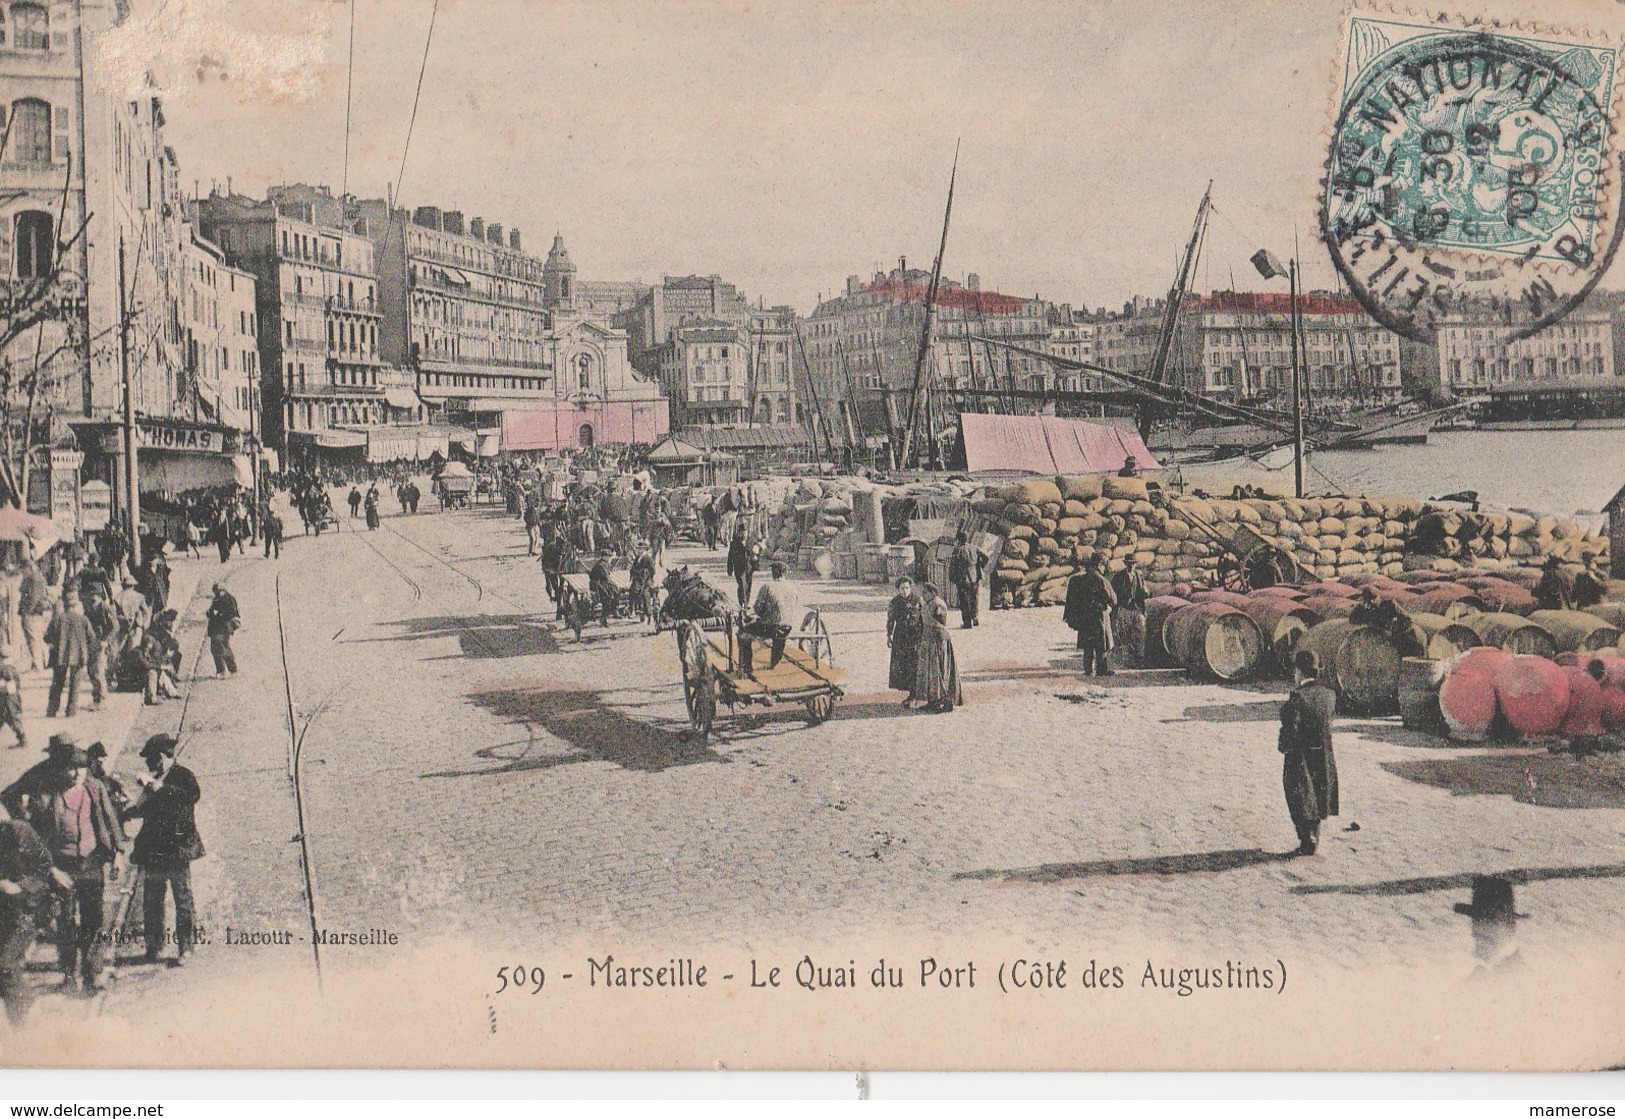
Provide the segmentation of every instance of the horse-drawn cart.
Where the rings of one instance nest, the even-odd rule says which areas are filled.
[[[770,667],[767,644],[749,636],[742,639],[756,641],[753,672],[745,673],[739,657],[739,615],[730,612],[721,633],[713,635],[695,621],[682,621],[675,630],[682,669],[685,703],[690,723],[702,739],[709,738],[719,703],[727,705],[732,715],[741,707],[769,707],[783,703],[803,705],[808,724],[815,727],[831,718],[836,701],[844,695],[832,654],[830,638],[820,613],[811,610],[800,631],[789,635],[780,663]]]

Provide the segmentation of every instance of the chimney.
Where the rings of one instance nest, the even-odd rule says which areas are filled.
[[[503,243],[503,226],[498,223],[491,223],[487,228],[487,238],[490,243],[500,247]]]
[[[442,218],[444,232],[459,235],[465,235],[464,213],[460,211],[445,211]]]
[[[511,229],[508,234],[509,247],[516,252],[522,251],[521,231],[517,229]]]
[[[979,274],[974,272],[968,273],[966,284],[968,290],[973,291],[980,291],[981,287]]]
[[[847,277],[846,284],[846,295],[858,295],[861,291],[861,284],[860,277],[854,274]]]
[[[423,227],[439,231],[443,230],[443,215],[438,208],[431,206],[420,206],[415,209],[413,216],[414,223]]]
[[[483,240],[485,236],[485,223],[483,217],[475,217],[469,221],[468,229],[468,233],[472,238]]]

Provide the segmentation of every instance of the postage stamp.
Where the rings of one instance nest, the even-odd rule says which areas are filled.
[[[1326,165],[1321,214],[1322,234],[1338,269],[1374,318],[1415,340],[1430,340],[1439,319],[1468,305],[1495,304],[1508,333],[1526,337],[1577,307],[1607,270],[1619,240],[1618,49],[1612,42],[1585,35],[1372,11],[1353,13],[1346,22],[1336,116]]]

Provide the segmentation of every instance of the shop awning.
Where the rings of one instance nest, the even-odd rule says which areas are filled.
[[[290,438],[296,441],[302,441],[311,443],[318,447],[332,449],[357,448],[365,446],[368,440],[366,432],[346,429],[327,429],[322,431],[310,432],[295,431],[290,433]]]
[[[1025,471],[1041,475],[1115,472],[1123,467],[1127,457],[1132,456],[1140,468],[1155,469],[1158,465],[1134,428],[1059,417],[997,415],[962,413],[959,417],[969,471]]]
[[[421,407],[422,403],[416,392],[410,388],[402,387],[384,387],[384,397],[389,407],[402,410],[415,411]]]

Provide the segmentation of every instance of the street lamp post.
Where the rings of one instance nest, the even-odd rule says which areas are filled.
[[[1305,497],[1305,481],[1304,476],[1305,454],[1304,422],[1302,402],[1303,394],[1298,295],[1298,260],[1294,255],[1284,270],[1278,259],[1267,250],[1259,249],[1249,260],[1265,280],[1285,275],[1289,281],[1289,318],[1291,334],[1295,495],[1299,498]]]

